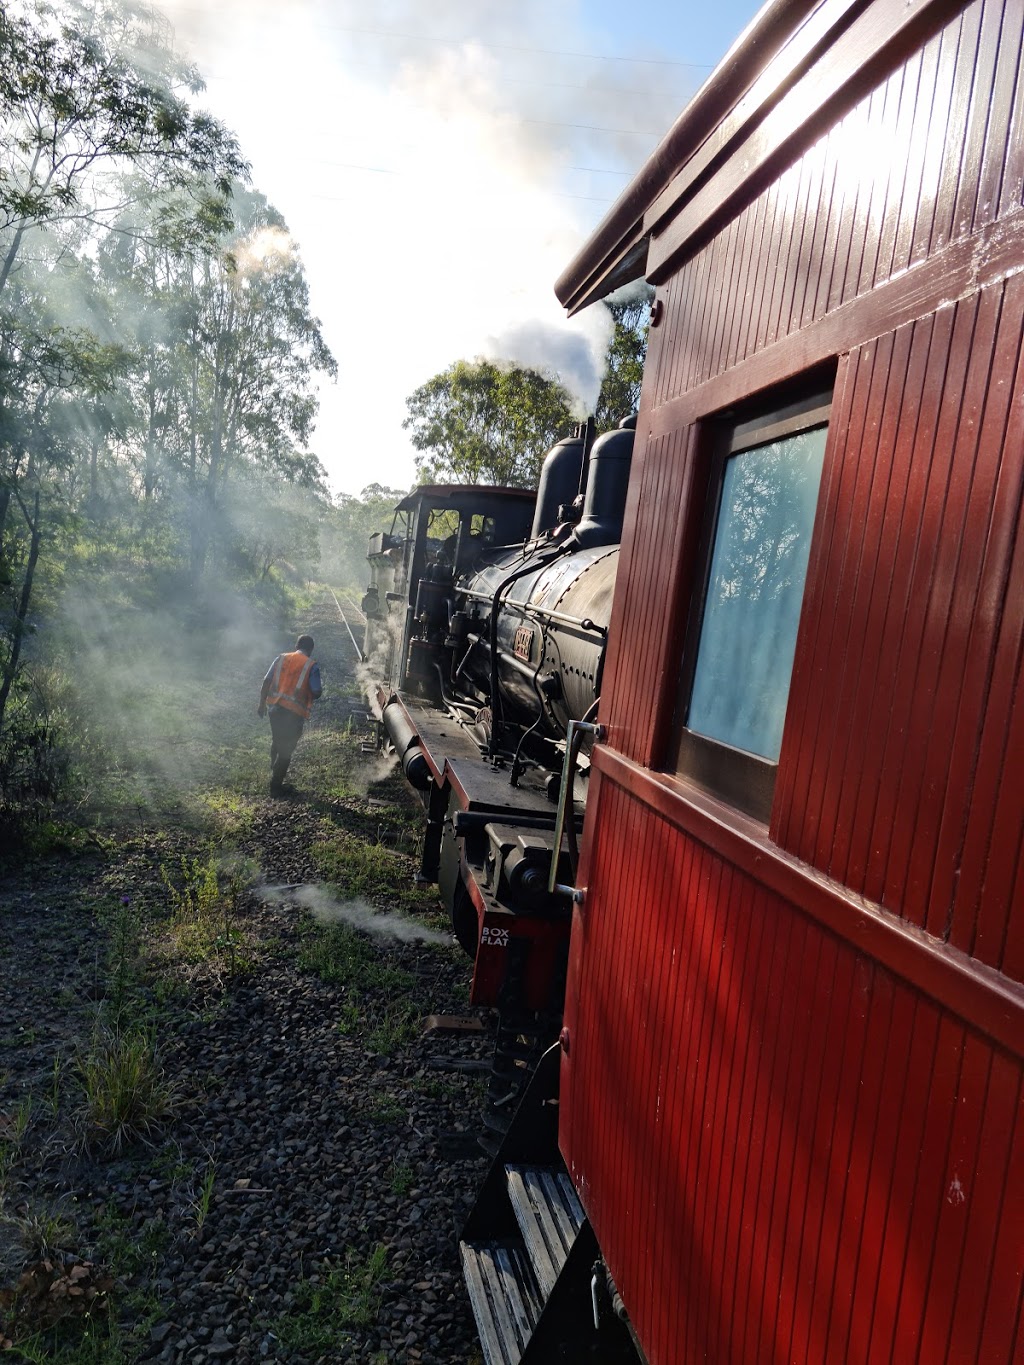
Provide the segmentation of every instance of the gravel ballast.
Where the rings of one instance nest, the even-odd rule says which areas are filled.
[[[233,894],[236,956],[189,962],[176,961],[163,937],[169,872],[209,847],[194,826],[146,820],[105,834],[74,859],[56,857],[5,872],[0,939],[0,1142],[6,1142],[0,1229],[0,1286],[10,1287],[42,1260],[114,1284],[95,1301],[111,1315],[99,1359],[186,1361],[336,1360],[476,1365],[481,1359],[458,1266],[457,1233],[487,1166],[476,1139],[486,1036],[423,1032],[422,1020],[431,1012],[467,1015],[468,962],[433,919],[431,945],[374,934],[369,981],[326,981],[303,963],[313,929],[301,889],[324,884],[320,846],[369,836],[411,878],[416,868],[396,814],[397,790],[337,793],[315,778],[318,749],[347,728],[360,703],[352,685],[354,652],[327,597],[312,626],[328,689],[293,764],[293,790],[277,802],[262,789],[268,773],[241,782],[231,838],[217,844],[247,869]],[[155,1039],[166,1085],[176,1100],[173,1118],[118,1156],[83,1142],[75,1061],[122,981],[114,936],[128,919],[138,926],[138,953],[129,989]],[[239,671],[237,729],[251,740],[258,680]],[[94,1331],[85,1318],[68,1317],[65,1338]],[[409,913],[370,893],[373,910]],[[11,1315],[8,1336],[28,1328]]]

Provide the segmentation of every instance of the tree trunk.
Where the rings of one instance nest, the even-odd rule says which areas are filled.
[[[149,387],[148,400],[148,422],[145,446],[144,498],[147,502],[153,497],[156,483],[156,403],[155,388],[151,383]]]
[[[40,495],[38,489],[35,495],[33,516],[30,517],[20,497],[16,496],[31,533],[30,551],[17,612],[11,633],[12,637],[10,653],[0,680],[0,734],[3,730],[6,707],[11,688],[17,673],[25,627],[41,542]]]
[[[89,501],[94,513],[96,508],[98,492],[98,462],[99,438],[95,436],[91,444],[90,459],[90,484]]]

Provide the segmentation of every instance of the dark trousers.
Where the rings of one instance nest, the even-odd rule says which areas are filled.
[[[269,716],[272,736],[271,755],[272,772],[271,783],[271,791],[280,790],[294,751],[303,730],[304,718],[291,711],[273,705],[269,710]]]

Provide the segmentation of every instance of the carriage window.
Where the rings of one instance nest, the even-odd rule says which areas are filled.
[[[705,530],[705,591],[688,633],[678,768],[760,818],[767,819],[781,743],[827,432],[828,406],[820,395],[765,416],[723,429],[712,476],[714,500]]]

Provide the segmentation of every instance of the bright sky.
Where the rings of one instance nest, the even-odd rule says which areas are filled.
[[[181,45],[201,67],[208,85],[204,105],[234,129],[253,168],[253,183],[284,216],[303,256],[315,311],[340,366],[338,383],[325,387],[313,446],[337,491],[357,493],[372,481],[406,489],[414,480],[413,451],[402,428],[406,395],[452,361],[484,355],[556,370],[586,411],[596,395],[606,332],[598,309],[568,321],[554,297],[552,284],[682,109],[760,7],[755,0],[694,4],[677,0],[380,0],[369,6],[354,0],[160,0]]]

